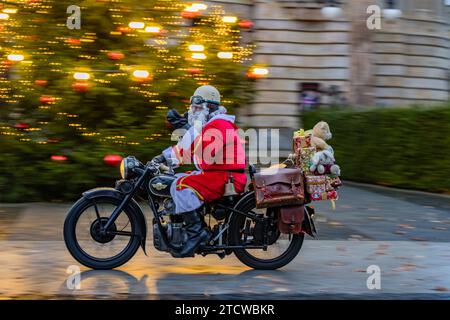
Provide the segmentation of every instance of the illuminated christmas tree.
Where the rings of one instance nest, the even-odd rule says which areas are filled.
[[[37,196],[61,194],[64,198],[95,183],[111,181],[118,176],[114,169],[102,163],[105,156],[116,154],[123,156],[133,154],[147,161],[169,142],[169,132],[164,128],[165,114],[172,107],[184,112],[188,106],[188,99],[197,85],[212,84],[222,92],[224,106],[231,109],[245,102],[248,96],[249,84],[246,75],[251,48],[240,43],[241,28],[248,28],[249,22],[239,24],[237,17],[227,17],[221,7],[178,1],[154,0],[141,1],[121,0],[101,1],[88,0],[79,2],[79,8],[70,7],[74,1],[53,0],[3,1],[0,5],[0,147],[3,153],[0,164],[8,172],[0,178],[0,190],[15,180],[17,189],[4,199],[16,201],[19,191],[34,200]],[[36,175],[36,171],[40,171],[41,179],[28,179]]]

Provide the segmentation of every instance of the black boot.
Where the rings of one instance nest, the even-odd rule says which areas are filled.
[[[201,243],[209,239],[209,233],[203,225],[202,221],[198,212],[193,210],[192,212],[183,213],[183,218],[186,225],[185,228],[188,238],[182,249],[179,253],[179,257],[194,257],[195,252]]]

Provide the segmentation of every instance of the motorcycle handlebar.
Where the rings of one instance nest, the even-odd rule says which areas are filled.
[[[149,161],[146,166],[152,169],[152,170],[156,170],[165,173],[172,172],[172,168],[171,167],[159,162],[155,162],[152,160],[153,161]]]

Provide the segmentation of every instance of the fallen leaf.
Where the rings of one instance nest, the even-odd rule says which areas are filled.
[[[328,265],[333,266],[345,266],[345,264],[340,262],[331,262],[333,263],[329,263]]]
[[[416,265],[412,264],[405,264],[401,266],[393,269],[394,272],[407,272],[412,271],[416,269]]]
[[[398,227],[406,229],[414,229],[416,228],[408,224],[401,224],[399,225],[398,226]]]
[[[450,289],[449,289],[445,287],[441,287],[439,286],[434,288],[431,290],[443,292],[447,292],[450,291]]]
[[[412,239],[410,240],[417,241],[427,241],[427,239],[419,237],[413,237],[409,239]]]
[[[407,233],[405,231],[397,230],[393,233],[395,234],[404,235]]]

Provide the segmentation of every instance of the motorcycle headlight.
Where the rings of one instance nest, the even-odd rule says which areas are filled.
[[[125,166],[126,158],[122,160],[120,166],[120,172],[122,179],[126,179],[125,176],[126,176],[125,173],[126,173],[125,170]]]
[[[125,180],[133,178],[135,175],[134,169],[141,166],[141,164],[135,157],[131,156],[130,156],[123,159],[120,166],[120,171],[122,179],[126,179]]]

